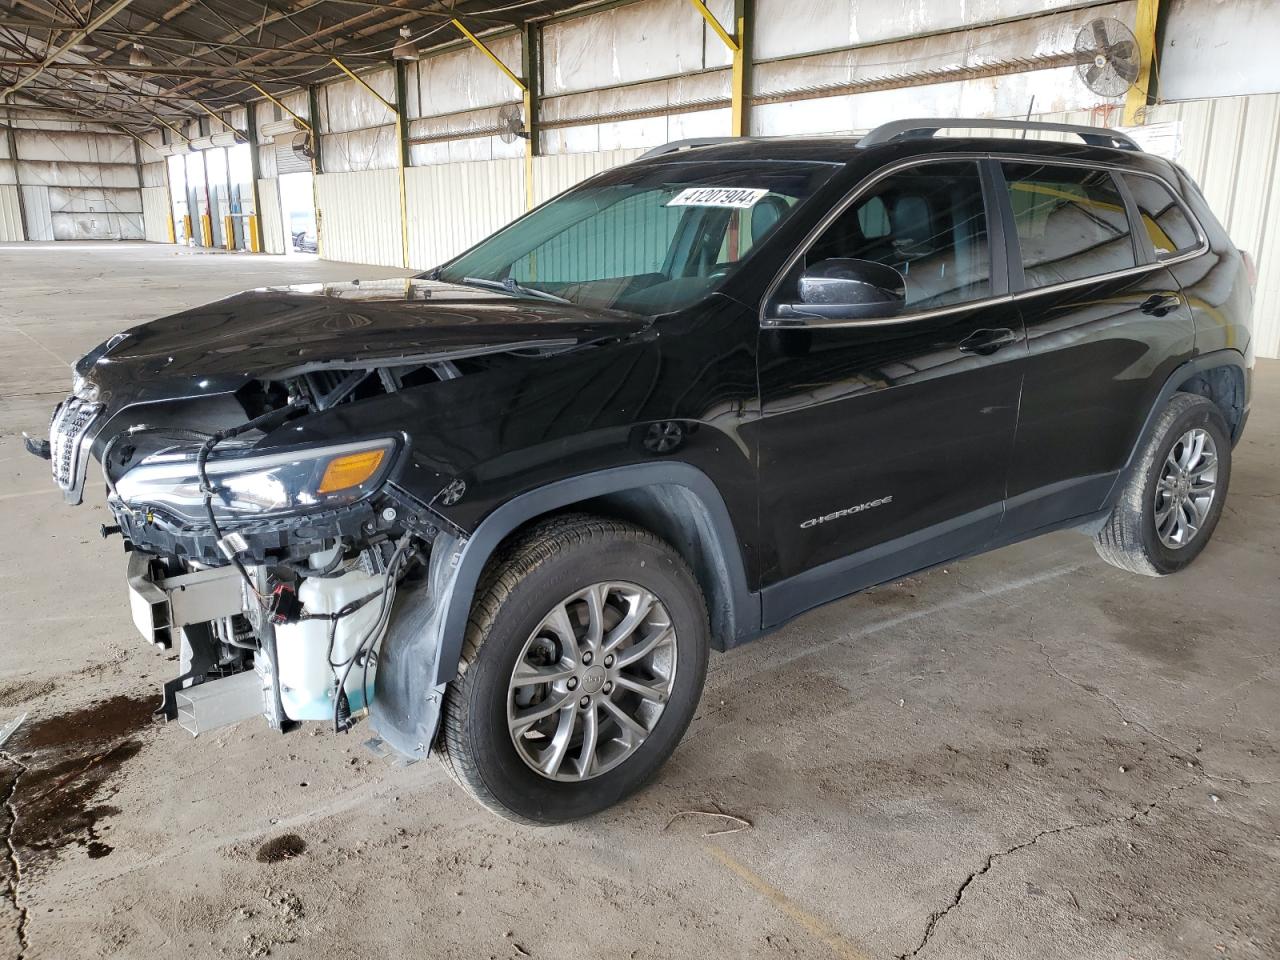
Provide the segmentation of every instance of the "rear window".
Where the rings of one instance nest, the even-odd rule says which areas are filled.
[[[1015,162],[1003,162],[1027,287],[1031,289],[1093,277],[1137,266],[1124,200],[1110,172],[1074,166]]]
[[[1167,186],[1160,181],[1151,177],[1131,174],[1121,174],[1123,179],[1132,196],[1139,211],[1146,238],[1150,241],[1156,259],[1167,259],[1195,249],[1199,246],[1199,236],[1186,211]]]

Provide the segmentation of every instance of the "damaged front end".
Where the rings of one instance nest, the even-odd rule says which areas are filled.
[[[114,522],[103,534],[120,533],[130,554],[128,576],[133,618],[143,637],[162,648],[176,647],[180,654],[180,675],[165,684],[161,712],[195,734],[259,714],[278,730],[303,720],[324,720],[344,731],[367,711],[377,671],[378,649],[388,628],[399,584],[418,577],[443,520],[395,483],[410,443],[407,436],[377,436],[336,444],[263,445],[264,438],[330,405],[299,379],[273,408],[237,425],[214,430],[133,423],[112,416],[110,436],[102,436],[103,411],[81,397],[70,397],[54,415],[48,449],[54,475],[69,501],[78,502],[92,450],[98,450]]]
[[[161,712],[195,734],[261,713],[278,730],[306,720],[328,721],[342,731],[367,714],[384,742],[415,759],[429,753],[449,665],[440,663],[440,611],[468,531],[448,518],[467,489],[463,477],[480,458],[502,455],[494,441],[511,390],[545,382],[538,375],[561,356],[638,333],[643,323],[565,304],[538,303],[421,279],[364,284],[252,291],[117,334],[78,362],[72,395],[54,410],[48,439],[26,437],[27,449],[48,460],[67,503],[80,504],[93,459],[99,460],[114,523],[102,532],[123,537],[134,621],[147,641],[180,652],[180,675],[166,684]]]

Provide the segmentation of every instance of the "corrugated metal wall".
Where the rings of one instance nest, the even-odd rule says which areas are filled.
[[[324,174],[317,176],[315,181],[321,248],[325,259],[400,267],[402,260],[402,240],[398,177],[398,170],[385,170]]]
[[[260,214],[264,248],[267,254],[284,254],[286,250],[278,180],[274,178],[258,180],[258,192],[262,209]]]
[[[21,218],[18,187],[6,184],[0,186],[0,242],[8,242],[21,241],[25,239]]]
[[[23,203],[25,208],[28,239],[34,241],[49,242],[55,239],[49,188],[45,186],[24,186],[22,188]]]
[[[1251,253],[1257,263],[1259,278],[1254,310],[1255,348],[1259,356],[1280,357],[1280,94],[1183,102],[1155,107],[1149,113],[1149,122],[1175,121],[1179,126],[1179,160],[1200,184],[1210,204],[1237,245]]]
[[[16,129],[15,134],[19,181],[24,185],[46,188],[53,235],[57,239],[142,239],[144,235],[137,149],[132,139],[122,134],[108,134],[69,129]]]
[[[525,212],[523,161],[507,159],[415,167],[406,171],[406,190],[409,214],[409,246],[411,267],[428,269],[464,250]]]
[[[144,239],[153,242],[166,243],[170,242],[169,225],[170,221],[169,196],[168,188],[164,186],[142,187],[142,195],[144,230]]]
[[[585,153],[565,154],[535,157],[533,167],[533,191],[535,204],[540,204],[578,183],[600,172],[632,161],[644,151],[638,148]]]

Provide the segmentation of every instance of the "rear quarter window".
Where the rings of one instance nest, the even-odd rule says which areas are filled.
[[[1027,289],[1035,289],[1125,270],[1136,266],[1134,246],[1123,196],[1110,172],[1084,167],[1023,162],[1004,162],[1002,166],[1008,188]]]
[[[1199,235],[1183,205],[1166,185],[1153,177],[1131,174],[1120,174],[1134,200],[1140,215],[1144,234],[1158,260],[1168,259],[1199,248]]]

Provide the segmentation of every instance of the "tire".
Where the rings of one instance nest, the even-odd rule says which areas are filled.
[[[1164,576],[1179,571],[1193,561],[1209,541],[1223,510],[1231,472],[1231,445],[1226,423],[1217,405],[1202,396],[1178,392],[1158,418],[1152,435],[1141,451],[1133,470],[1123,483],[1109,518],[1095,537],[1095,547],[1100,558],[1121,569],[1148,576]],[[1157,491],[1171,453],[1191,431],[1207,433],[1216,454],[1213,496],[1192,532],[1181,542],[1166,542],[1171,521],[1165,518],[1157,528]],[[1170,494],[1161,493],[1161,505],[1168,505]]]
[[[490,811],[506,819],[529,824],[555,824],[591,816],[644,786],[675,749],[694,714],[704,682],[708,656],[709,627],[704,598],[688,565],[670,546],[644,528],[576,513],[540,522],[499,548],[480,581],[469,621],[458,678],[449,686],[443,707],[439,756],[456,781]],[[632,636],[607,654],[608,642],[645,608],[645,595],[655,600]],[[565,698],[574,698],[521,733],[516,732],[525,717]],[[573,674],[550,683],[516,684],[530,670]],[[622,689],[627,680],[661,692],[661,700]],[[637,727],[624,729],[616,710],[628,711]],[[653,651],[628,667],[622,661],[639,654],[647,643]],[[587,602],[597,596],[598,621],[591,620]],[[560,640],[568,627],[583,634],[568,642]],[[588,635],[591,621],[604,625],[603,634]],[[586,750],[588,722],[596,733]]]

